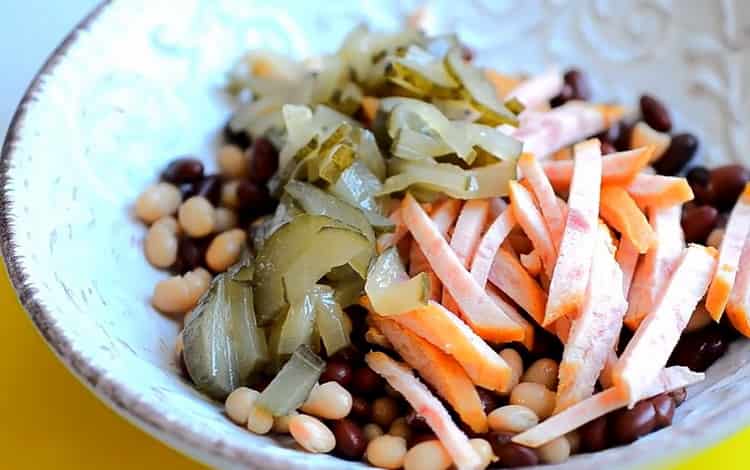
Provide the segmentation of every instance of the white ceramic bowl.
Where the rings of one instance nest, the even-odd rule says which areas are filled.
[[[171,353],[178,326],[153,311],[148,300],[154,283],[165,275],[148,266],[141,249],[144,230],[132,217],[132,202],[173,156],[189,153],[200,155],[210,167],[217,133],[230,111],[218,92],[228,67],[247,47],[268,47],[300,57],[333,50],[348,30],[363,20],[379,28],[397,28],[420,1],[371,0],[335,2],[224,0],[132,0],[107,2],[82,23],[55,52],[32,85],[15,118],[2,154],[0,211],[3,255],[23,305],[61,360],[113,408],[160,439],[205,462],[225,467],[280,468],[350,468],[354,465],[329,456],[301,453],[288,444],[252,435],[226,420],[220,406],[205,399],[180,378]],[[431,31],[457,31],[478,53],[479,61],[506,70],[537,71],[549,63],[580,66],[592,76],[596,98],[634,103],[639,93],[647,90],[664,99],[673,111],[677,129],[689,129],[701,137],[703,158],[711,164],[741,160],[750,143],[746,110],[750,104],[750,48],[748,28],[750,9],[738,0],[706,1],[465,1],[435,1],[427,21]],[[737,342],[726,356],[709,370],[709,380],[690,391],[688,401],[678,411],[674,425],[626,447],[576,457],[557,468],[610,468],[650,462],[706,445],[747,424],[750,413],[749,342]]]

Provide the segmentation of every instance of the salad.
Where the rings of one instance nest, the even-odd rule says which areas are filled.
[[[550,69],[533,76],[514,76],[474,65],[471,51],[452,35],[429,37],[413,28],[385,34],[361,26],[349,33],[336,53],[299,62],[265,51],[249,51],[230,72],[226,88],[237,104],[216,156],[220,173],[207,175],[200,160],[184,156],[167,165],[159,182],[142,192],[135,204],[136,216],[149,226],[143,249],[151,265],[174,273],[154,286],[153,307],[183,324],[176,349],[184,373],[198,390],[224,403],[227,417],[255,434],[289,434],[304,450],[395,469],[487,469],[563,462],[573,454],[626,444],[671,424],[675,409],[737,334],[750,336],[750,172],[736,164],[709,170],[698,165],[681,177],[699,146],[695,135],[673,133],[670,113],[658,99],[643,94],[638,109],[592,102],[582,71]]]

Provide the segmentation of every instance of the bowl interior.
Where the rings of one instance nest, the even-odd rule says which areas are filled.
[[[37,79],[16,118],[2,157],[2,249],[16,288],[32,318],[63,360],[115,409],[169,443],[211,464],[265,468],[352,468],[352,464],[328,456],[300,453],[289,443],[252,435],[227,421],[218,405],[207,400],[180,378],[171,353],[178,325],[154,312],[148,301],[154,284],[166,275],[151,268],[142,255],[143,228],[132,216],[132,202],[173,156],[196,154],[212,169],[217,133],[232,110],[219,93],[227,70],[244,50],[261,46],[300,57],[334,50],[347,31],[361,21],[386,30],[399,27],[419,2],[371,1],[310,4],[302,1],[184,0],[176,11],[174,3],[137,0],[110,2],[70,38]],[[702,159],[712,164],[737,161],[750,138],[738,111],[749,101],[742,93],[750,55],[743,31],[734,24],[749,10],[723,1],[721,9],[699,0],[680,2],[680,9],[671,9],[667,2],[629,2],[624,16],[621,2],[496,2],[474,0],[456,8],[453,1],[435,1],[426,21],[431,32],[455,31],[477,51],[479,61],[502,70],[535,72],[550,64],[577,65],[590,73],[596,98],[632,104],[645,89],[664,99],[673,111],[677,129],[688,129],[702,138]],[[720,438],[745,423],[750,414],[746,342],[738,342],[709,372],[709,380],[691,390],[673,425],[628,447],[577,457],[555,468],[589,468],[649,461]]]

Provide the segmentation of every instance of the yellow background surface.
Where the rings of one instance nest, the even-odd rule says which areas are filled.
[[[17,300],[4,268],[0,268],[0,301],[3,308],[4,323],[0,328],[0,357],[5,363],[0,376],[0,437],[0,469],[202,469],[202,466],[186,458],[152,438],[117,415],[85,388],[57,359],[41,338]],[[711,449],[682,462],[662,467],[671,470],[703,470],[710,468],[729,470],[750,468],[750,427]]]

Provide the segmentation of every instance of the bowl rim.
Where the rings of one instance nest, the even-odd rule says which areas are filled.
[[[64,60],[66,54],[82,32],[87,30],[115,0],[102,0],[85,17],[78,22],[49,55],[26,89],[13,114],[0,153],[0,252],[10,281],[22,306],[48,346],[67,369],[102,402],[137,428],[146,432],[174,450],[199,462],[227,467],[278,469],[290,468],[288,460],[282,456],[276,456],[263,451],[250,452],[248,448],[232,445],[220,439],[215,442],[207,442],[200,433],[177,421],[170,419],[160,410],[142,400],[124,384],[107,378],[105,372],[92,364],[73,347],[73,341],[64,334],[57,325],[53,315],[36,297],[36,289],[32,286],[16,252],[14,227],[15,223],[10,207],[13,202],[9,192],[13,157],[15,152],[15,143],[21,139],[20,129],[25,118],[28,105],[35,101],[43,80],[48,75]],[[652,463],[675,461],[687,458],[724,439],[744,427],[745,421],[741,419],[725,421],[717,427],[717,432],[709,436],[703,435],[692,441],[691,445],[681,447],[679,456],[663,450]],[[716,413],[708,419],[714,422],[722,417],[722,413]],[[634,459],[629,464],[642,465],[646,463],[643,459]]]

